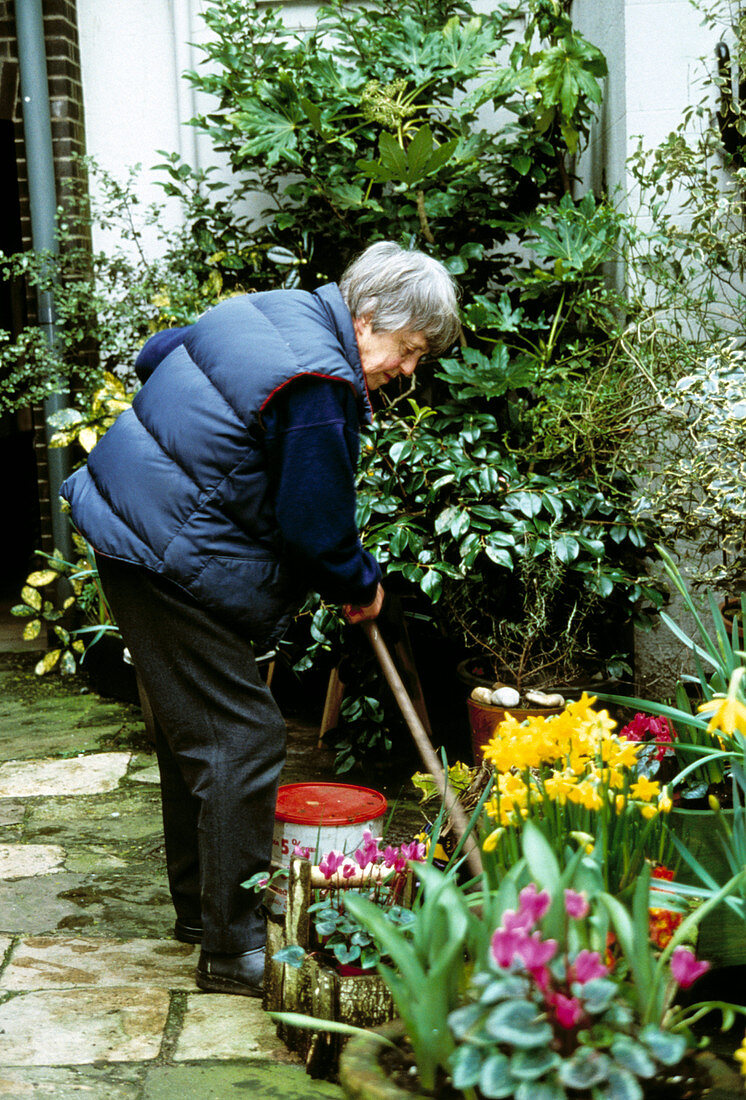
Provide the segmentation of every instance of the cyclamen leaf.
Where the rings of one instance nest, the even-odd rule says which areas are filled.
[[[606,1100],[643,1100],[644,1094],[642,1087],[636,1077],[630,1071],[618,1066],[612,1066],[609,1070],[604,1093]]]
[[[513,1054],[510,1061],[510,1070],[514,1078],[524,1081],[535,1081],[549,1072],[559,1064],[560,1059],[557,1053],[547,1048],[522,1050]]]
[[[657,1068],[656,1063],[644,1046],[627,1036],[616,1036],[610,1048],[610,1054],[619,1065],[628,1070],[637,1077],[650,1078],[655,1075]]]
[[[687,1048],[687,1043],[684,1036],[665,1031],[649,1024],[640,1033],[640,1038],[651,1051],[656,1058],[666,1066],[676,1065],[683,1057]]]
[[[516,1083],[510,1072],[510,1065],[507,1057],[501,1053],[495,1053],[488,1058],[482,1067],[479,1078],[479,1087],[482,1094],[492,1100],[499,1100],[513,1095]]]
[[[511,1043],[521,1049],[544,1046],[552,1041],[552,1029],[550,1024],[541,1018],[535,1005],[525,1001],[508,1001],[499,1005],[490,1012],[485,1022],[485,1029],[494,1038],[502,1042]]]
[[[471,1088],[478,1083],[483,1062],[483,1055],[476,1047],[464,1045],[457,1048],[449,1060],[454,1088],[461,1089]]]

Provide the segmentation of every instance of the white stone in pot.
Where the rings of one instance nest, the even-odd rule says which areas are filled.
[[[503,686],[492,692],[491,696],[491,700],[494,705],[506,708],[513,708],[517,707],[520,701],[520,696],[518,691],[514,688],[507,686]]]
[[[489,688],[482,686],[477,686],[472,691],[470,697],[474,702],[485,704],[492,704],[492,692]]]
[[[565,699],[561,694],[557,693],[550,694],[537,691],[527,691],[525,694],[526,701],[532,705],[547,708],[562,708],[565,704]]]

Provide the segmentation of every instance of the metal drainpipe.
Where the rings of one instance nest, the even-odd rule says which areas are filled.
[[[16,0],[15,12],[19,59],[25,143],[27,162],[33,249],[37,251],[59,252],[56,234],[56,195],[46,53],[41,0]],[[44,408],[49,476],[50,505],[54,546],[69,560],[72,553],[70,524],[59,508],[59,488],[70,470],[68,450],[48,447],[52,432],[46,422],[51,414],[69,404],[69,393],[61,389],[45,399]],[[52,348],[57,341],[53,290],[37,292],[38,324]]]

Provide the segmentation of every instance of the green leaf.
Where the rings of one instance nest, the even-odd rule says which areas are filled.
[[[59,664],[59,670],[64,675],[74,675],[77,670],[77,665],[74,653],[70,650],[68,650],[62,654]]]
[[[674,1066],[682,1059],[687,1049],[687,1042],[683,1035],[671,1033],[650,1024],[643,1028],[639,1035],[640,1040],[645,1044],[659,1061],[666,1066]]]
[[[618,990],[617,983],[609,979],[597,978],[585,983],[581,986],[577,982],[573,987],[573,992],[582,997],[585,1009],[592,1014],[598,1014],[606,1011]]]
[[[525,1001],[508,1001],[500,1004],[491,1011],[485,1021],[485,1029],[489,1035],[501,1042],[511,1043],[520,1049],[526,1049],[546,1045],[552,1041],[552,1026],[542,1018],[535,1005]]]
[[[423,592],[431,598],[436,603],[442,594],[443,585],[443,581],[440,573],[433,569],[426,569],[423,574],[420,581],[420,586]]]
[[[37,610],[25,604],[18,604],[11,607],[11,612],[14,616],[28,618],[37,614]]]
[[[612,1057],[618,1064],[638,1077],[647,1078],[653,1077],[657,1071],[657,1065],[646,1048],[642,1044],[635,1041],[629,1036],[620,1035],[615,1037],[609,1051]]]
[[[483,1062],[483,1055],[478,1048],[466,1044],[457,1048],[449,1060],[453,1086],[457,1089],[464,1089],[471,1088],[477,1084],[479,1080]]]
[[[541,511],[542,505],[541,497],[537,494],[526,492],[522,492],[508,494],[505,499],[505,507],[512,510],[517,510],[529,518],[533,518]]]
[[[295,969],[300,969],[307,953],[301,946],[294,944],[283,947],[273,954],[273,962],[288,965]]]
[[[560,561],[566,564],[576,559],[580,552],[580,546],[577,539],[569,535],[563,535],[552,544],[555,554]]]
[[[590,1089],[606,1080],[612,1064],[607,1055],[595,1050],[581,1047],[572,1056],[561,1063],[558,1072],[559,1078],[564,1085],[576,1089]]]
[[[521,1082],[518,1086],[515,1092],[515,1100],[566,1100],[567,1095],[564,1089],[561,1085],[547,1082],[533,1081],[535,1082]]]
[[[21,589],[21,598],[32,608],[37,612],[42,610],[43,602],[42,595],[33,587],[26,585]]]
[[[481,1004],[471,1003],[459,1007],[449,1014],[448,1021],[449,1026],[453,1034],[459,1039],[464,1039],[472,1028],[477,1024],[484,1014],[484,1010]]]
[[[644,1092],[637,1078],[628,1070],[619,1066],[612,1066],[609,1070],[603,1095],[605,1100],[643,1100]]]
[[[487,1058],[482,1067],[479,1077],[479,1088],[483,1096],[493,1100],[501,1100],[501,1098],[512,1097],[516,1084],[510,1072],[510,1062],[506,1055],[498,1052],[493,1054]]]
[[[492,545],[488,542],[485,548],[485,554],[494,563],[512,571],[514,567],[513,557],[507,550],[501,549]]]
[[[48,651],[40,661],[36,665],[34,670],[36,675],[44,675],[50,671],[56,666],[60,659],[62,651],[58,649]]]
[[[23,640],[30,641],[38,637],[41,630],[41,620],[37,618],[31,621],[26,624],[22,633]]]
[[[519,1051],[512,1055],[510,1062],[510,1071],[515,1079],[527,1081],[535,1081],[556,1067],[560,1061],[559,1054],[545,1047],[540,1049],[524,1050]]]

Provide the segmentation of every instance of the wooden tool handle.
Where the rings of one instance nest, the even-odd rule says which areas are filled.
[[[398,705],[410,731],[425,768],[432,776],[451,818],[455,832],[460,839],[466,835],[468,828],[468,819],[458,799],[448,784],[447,777],[398,673],[384,641],[374,621],[369,620],[361,624],[367,635]],[[469,866],[475,875],[481,875],[483,871],[480,850],[471,836],[466,839],[464,846]]]

